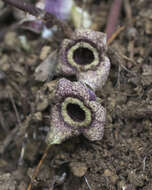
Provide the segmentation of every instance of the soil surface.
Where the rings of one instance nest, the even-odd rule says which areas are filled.
[[[70,139],[60,145],[55,145],[51,147],[47,156],[32,186],[32,190],[123,190],[152,190],[152,10],[152,4],[150,0],[135,0],[130,2],[129,7],[123,4],[118,26],[125,26],[125,28],[109,46],[107,54],[111,61],[111,70],[107,81],[101,92],[97,92],[98,96],[102,99],[102,104],[107,110],[107,118],[105,126],[104,136],[101,141],[91,142],[81,136]],[[33,33],[20,27],[19,20],[17,13],[12,7],[8,7],[0,2],[0,106],[0,190],[25,190],[29,183],[35,167],[36,167],[46,147],[45,138],[49,128],[51,103],[49,101],[49,90],[55,86],[58,77],[48,74],[46,69],[46,75],[37,75],[36,70],[54,50],[59,50],[61,42],[64,38],[63,33],[60,29],[48,40],[41,37],[41,35]],[[88,11],[92,18],[93,22],[91,27],[99,31],[105,31],[106,24],[112,1],[105,0],[101,1],[93,0],[89,0],[84,7]],[[83,7],[82,1],[77,1],[78,5]],[[129,18],[129,9],[132,13]]]

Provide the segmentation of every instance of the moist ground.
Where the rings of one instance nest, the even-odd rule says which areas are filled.
[[[102,104],[107,108],[107,119],[105,127],[104,138],[98,142],[89,142],[82,136],[68,140],[61,145],[53,146],[50,150],[48,155],[33,186],[33,190],[42,190],[46,189],[63,190],[89,190],[88,182],[92,190],[152,190],[152,45],[151,41],[152,35],[152,8],[151,1],[141,1],[135,0],[131,1],[131,5],[133,24],[135,31],[135,38],[128,37],[131,28],[126,27],[113,42],[110,46],[107,53],[111,61],[111,71],[107,82],[102,91],[97,94],[102,100]],[[58,31],[57,37],[56,35],[49,41],[43,39],[39,36],[23,30],[12,27],[16,22],[14,18],[7,15],[0,20],[0,125],[0,189],[5,190],[25,190],[29,182],[34,169],[41,157],[46,146],[44,142],[49,126],[50,111],[51,107],[46,97],[38,98],[38,93],[44,89],[45,82],[34,81],[34,73],[36,68],[44,59],[46,51],[52,52],[60,47],[59,45],[63,38],[62,32]],[[94,21],[94,27],[103,32],[107,21],[107,16],[110,10],[111,1],[96,1],[90,0],[87,5],[88,9],[93,17]],[[126,12],[123,7],[120,18],[120,26],[127,26]],[[23,45],[19,37],[25,35],[27,39],[27,43]],[[25,147],[24,160],[20,159],[21,151]],[[84,172],[85,177],[78,177]],[[78,1],[79,5],[82,5],[81,1]]]

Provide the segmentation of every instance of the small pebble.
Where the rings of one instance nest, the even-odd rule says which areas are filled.
[[[40,59],[43,60],[45,60],[51,51],[51,47],[49,46],[44,46],[41,51],[40,55]]]
[[[71,162],[70,165],[71,172],[72,172],[74,176],[81,177],[85,175],[87,171],[87,167],[85,163],[77,162]]]
[[[18,42],[17,35],[15,32],[8,32],[5,36],[4,40],[6,45],[11,48],[15,48],[16,45],[17,47],[19,40]]]
[[[116,184],[117,180],[118,180],[118,176],[112,171],[111,171],[108,169],[107,168],[104,172],[104,176],[108,177],[112,183],[112,184]]]
[[[34,115],[34,120],[37,121],[42,121],[42,113],[40,112],[36,112]]]
[[[16,188],[16,182],[12,175],[9,173],[3,173],[5,174],[0,174],[0,190],[15,190]]]

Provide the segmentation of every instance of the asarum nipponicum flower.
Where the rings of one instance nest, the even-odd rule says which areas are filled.
[[[68,138],[82,134],[91,141],[101,140],[103,136],[104,130],[104,125],[106,117],[106,113],[105,109],[101,105],[101,104],[96,101],[96,96],[93,91],[88,88],[84,83],[80,82],[72,82],[68,80],[63,78],[58,81],[54,94],[54,103],[52,106],[50,126],[50,130],[47,136],[46,141],[47,145],[55,144],[59,144]]]
[[[109,73],[110,67],[110,63],[109,59],[106,55],[106,48],[107,50],[106,41],[106,34],[100,32],[94,31],[87,29],[80,29],[75,31],[72,35],[70,39],[65,39],[61,45],[61,48],[59,53],[59,57],[57,69],[57,73],[63,74],[66,76],[76,75],[78,81],[81,81],[85,83],[92,89],[95,91],[101,89],[107,79]]]
[[[72,7],[73,3],[73,0],[45,0],[45,10],[50,13],[54,14],[58,19],[64,20],[68,18],[71,12]]]

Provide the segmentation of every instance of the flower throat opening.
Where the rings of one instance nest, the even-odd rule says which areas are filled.
[[[85,120],[85,111],[83,110],[82,109],[78,104],[69,103],[67,106],[67,111],[68,115],[72,118],[71,119],[77,122],[81,122]]]
[[[88,49],[90,48],[82,47],[80,47],[76,49],[73,53],[73,58],[76,63],[80,65],[84,65],[91,64],[94,60],[94,55],[92,51],[93,50]]]

